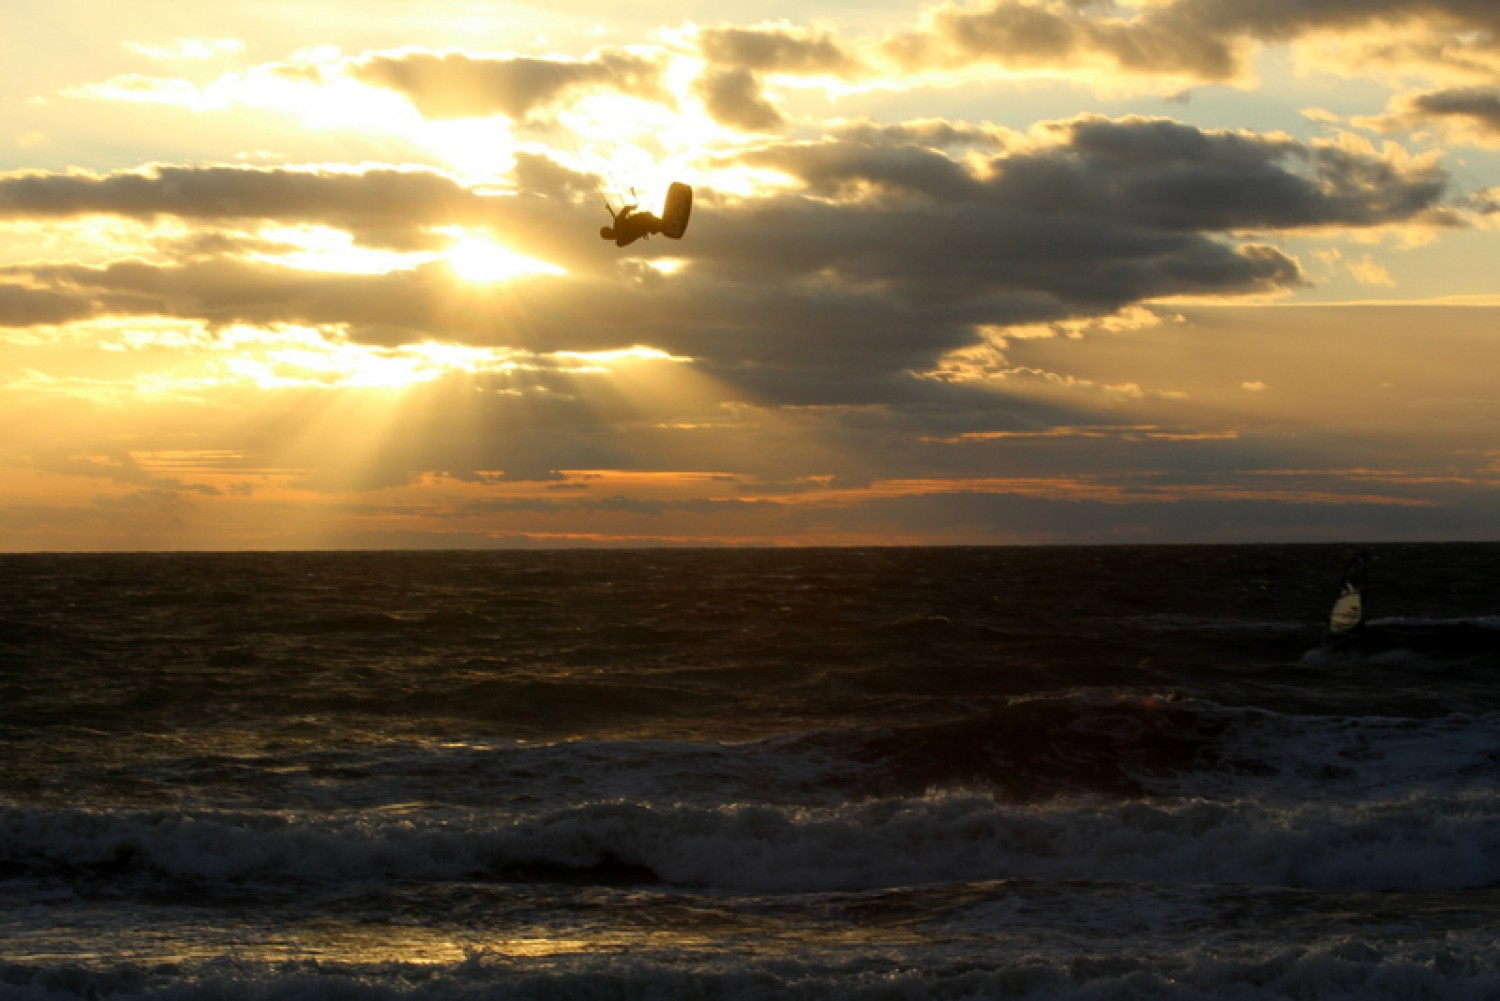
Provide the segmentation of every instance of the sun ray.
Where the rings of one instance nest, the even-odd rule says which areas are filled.
[[[473,284],[491,284],[530,274],[563,275],[565,270],[549,262],[518,253],[497,243],[485,236],[461,230],[446,230],[457,239],[442,255],[458,279]]]

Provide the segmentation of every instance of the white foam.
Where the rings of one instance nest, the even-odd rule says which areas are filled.
[[[977,796],[948,794],[819,808],[758,805],[695,806],[611,800],[522,817],[484,809],[342,816],[165,811],[0,810],[0,854],[31,872],[71,874],[82,881],[141,880],[213,891],[255,886],[286,889],[303,883],[408,880],[508,879],[571,869],[586,880],[596,867],[620,864],[648,869],[666,883],[774,893],[855,890],[1026,877],[1173,884],[1212,883],[1336,890],[1434,890],[1500,886],[1500,792],[1478,790],[1380,800],[1314,800],[1285,804],[1187,799],[1146,802],[1081,800],[1018,807]]]

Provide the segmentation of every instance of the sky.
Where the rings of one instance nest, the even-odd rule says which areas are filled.
[[[533,3],[363,0],[60,0],[7,12],[0,59],[0,551],[1289,542],[1500,539],[1500,6],[1492,0],[989,0],[965,3],[654,0]],[[693,185],[695,213],[683,240],[655,237],[622,249],[598,237],[610,204],[657,210],[671,181]]]

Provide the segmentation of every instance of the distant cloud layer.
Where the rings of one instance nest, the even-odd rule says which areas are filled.
[[[1478,81],[1487,91],[1466,92],[1468,107],[1458,114],[1474,113],[1474,100],[1500,83],[1500,7],[1485,0],[1160,0],[1126,8],[1103,0],[995,0],[975,5],[940,4],[926,8],[918,24],[882,39],[840,41],[782,30],[730,30],[704,33],[704,52],[712,66],[789,75],[831,75],[850,81],[886,81],[906,75],[951,75],[965,70],[1112,77],[1160,78],[1174,86],[1245,80],[1253,73],[1253,55],[1261,46],[1339,40],[1339,45],[1318,51],[1318,60],[1345,65],[1352,75],[1376,65],[1404,75],[1424,74],[1433,79]],[[759,106],[762,124],[776,113],[771,101],[751,89],[746,75],[744,103]],[[1440,103],[1430,113],[1438,118],[1455,113]],[[1418,114],[1429,111],[1417,102]]]
[[[404,93],[423,114],[433,118],[485,117],[499,113],[519,120],[583,91],[607,90],[653,100],[666,98],[660,82],[660,67],[650,60],[623,53],[606,53],[589,60],[572,60],[526,57],[475,57],[460,53],[409,52],[398,55],[375,55],[355,62],[350,71],[357,80]]]
[[[1500,12],[1484,0],[1261,0],[1162,0],[1133,8],[1118,8],[1106,2],[1000,0],[972,8],[948,4],[930,8],[920,28],[896,35],[884,45],[887,52],[909,68],[924,69],[954,62],[991,62],[1015,68],[1083,68],[1100,60],[1117,72],[1186,76],[1210,82],[1246,74],[1251,44],[1280,44],[1318,33],[1368,33],[1370,49],[1390,59],[1465,55],[1464,65],[1493,65],[1500,53]]]

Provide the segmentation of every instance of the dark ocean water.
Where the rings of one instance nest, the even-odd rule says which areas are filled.
[[[1374,546],[1373,633],[1386,641],[1344,657],[1318,653],[1319,631],[1349,547],[1306,546],[620,552],[57,555],[0,558],[0,998],[203,998],[1500,998],[1500,544]]]

